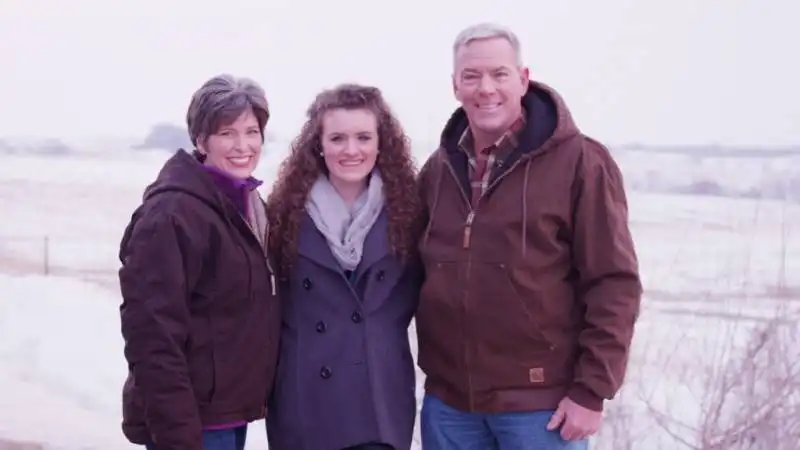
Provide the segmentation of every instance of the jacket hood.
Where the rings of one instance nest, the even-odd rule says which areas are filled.
[[[215,187],[213,179],[202,167],[200,162],[192,155],[183,149],[179,149],[175,154],[168,159],[153,182],[145,190],[142,200],[146,201],[161,194],[169,192],[181,192],[194,196],[210,206],[222,215],[226,213],[226,204],[219,190]]]
[[[521,101],[526,114],[527,124],[520,137],[520,146],[525,153],[554,148],[554,145],[564,141],[580,133],[563,99],[554,89],[543,83],[530,81],[527,91]],[[463,107],[459,107],[454,112],[446,124],[441,135],[440,146],[448,151],[455,151],[461,136],[469,125],[467,116]]]

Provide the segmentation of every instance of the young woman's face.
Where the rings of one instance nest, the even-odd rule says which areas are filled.
[[[378,122],[375,114],[366,109],[334,109],[324,115],[322,123],[322,155],[329,173],[329,178],[334,185],[342,185],[365,184],[376,163],[379,142],[378,133]]]
[[[261,155],[263,140],[258,121],[252,110],[248,109],[241,114],[235,121],[228,125],[222,127],[215,133],[207,137],[204,143],[198,143],[198,148],[206,157],[205,164],[213,166],[236,179],[246,179],[250,177],[257,166]]]

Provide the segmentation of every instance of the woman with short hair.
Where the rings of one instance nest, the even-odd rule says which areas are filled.
[[[263,88],[249,79],[223,75],[208,79],[192,97],[186,119],[194,151],[178,150],[164,165],[154,182],[147,188],[141,205],[136,209],[124,233],[120,248],[121,323],[129,372],[123,391],[123,432],[131,442],[156,450],[243,450],[249,422],[263,418],[276,364],[280,321],[280,311],[272,265],[267,250],[269,228],[263,203],[256,189],[262,183],[252,176],[261,155],[269,110]]]

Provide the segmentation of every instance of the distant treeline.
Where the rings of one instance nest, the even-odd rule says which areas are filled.
[[[772,158],[792,156],[800,156],[800,146],[772,147],[742,147],[711,145],[657,146],[659,145],[627,144],[629,145],[618,146],[612,149],[612,153],[627,151],[667,154],[673,154],[698,157],[712,157],[716,158],[720,157],[731,158]]]
[[[188,149],[192,147],[186,128],[167,123],[158,123],[152,127],[150,131],[142,143],[134,145],[133,148],[137,150],[142,149],[157,149],[174,150],[180,148]],[[266,132],[266,140],[271,143],[276,138],[270,132]]]
[[[745,198],[758,198],[784,200],[800,203],[800,152],[787,149],[772,149],[752,150],[694,147],[681,151],[649,151],[645,149],[617,149],[613,152],[622,169],[626,184],[633,190],[640,191]]]
[[[630,188],[635,191],[641,191],[676,194],[712,196],[720,197],[781,200],[800,204],[800,177],[796,177],[785,183],[767,183],[763,186],[756,186],[743,189],[725,185],[719,182],[707,180],[694,181],[682,186],[656,187],[643,185],[634,182],[630,184]]]
[[[622,167],[629,190],[638,191],[730,197],[779,199],[800,203],[800,147],[736,147],[712,145],[660,146],[631,144],[610,149]],[[131,147],[135,150],[158,150],[173,151],[178,148],[192,148],[186,128],[167,123],[159,123],[154,125],[144,139]],[[19,143],[6,139],[0,139],[0,154],[33,154],[51,156],[64,156],[73,153],[73,149],[58,139],[47,139],[36,142]],[[415,152],[420,164],[431,151],[426,147],[422,153]],[[275,136],[267,133],[267,142],[278,142]]]
[[[167,123],[159,123],[154,125],[142,143],[133,146],[134,150],[147,149],[155,149],[174,150],[180,148],[188,149],[192,147],[186,128]]]
[[[0,154],[28,154],[51,155],[67,155],[73,151],[68,145],[57,139],[47,139],[33,143],[11,143],[4,140],[0,140]]]

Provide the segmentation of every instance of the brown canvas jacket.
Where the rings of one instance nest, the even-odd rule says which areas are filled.
[[[528,118],[517,149],[494,167],[488,192],[471,208],[465,157],[456,144],[468,122],[462,109],[457,110],[443,131],[441,147],[430,157],[420,172],[421,194],[427,209],[427,227],[419,245],[427,273],[416,318],[419,346],[419,365],[426,375],[426,391],[463,411],[497,412],[554,409],[565,395],[587,408],[601,411],[604,399],[612,399],[623,381],[642,291],[636,254],[628,225],[627,202],[621,172],[605,146],[579,132],[560,96],[545,84],[532,83],[522,102]]]
[[[203,427],[265,418],[268,393],[272,386],[278,356],[281,309],[272,280],[271,265],[259,240],[236,207],[215,185],[193,157],[183,150],[168,160],[126,229],[120,247],[121,326],[129,372],[123,391],[123,432],[133,444],[153,444],[160,450],[199,450],[202,446]]]

